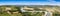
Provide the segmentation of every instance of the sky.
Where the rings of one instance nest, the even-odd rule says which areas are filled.
[[[0,5],[60,5],[60,0],[0,0]]]

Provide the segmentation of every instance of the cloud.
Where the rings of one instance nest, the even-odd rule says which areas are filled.
[[[34,1],[29,1],[17,2],[0,2],[0,5],[60,5],[60,2],[56,2],[53,0],[47,0],[51,2],[41,2],[37,1],[33,2]]]

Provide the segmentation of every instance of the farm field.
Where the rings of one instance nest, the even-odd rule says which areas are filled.
[[[0,6],[0,16],[60,16],[60,10],[59,12],[60,6],[54,6],[50,5],[52,6],[48,5],[50,6],[46,5],[42,6],[43,5],[16,5],[18,6],[14,5],[4,5]],[[27,12],[26,13],[26,11],[27,11]],[[29,13],[29,11],[30,11],[30,12]],[[35,13],[35,11],[36,11],[36,12]],[[39,13],[39,11],[40,11],[40,12]],[[42,11],[42,12],[41,13],[41,11]],[[44,13],[44,11],[45,11],[45,12]],[[52,14],[51,15],[51,13],[52,13]]]

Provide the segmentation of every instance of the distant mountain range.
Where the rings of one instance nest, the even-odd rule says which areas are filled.
[[[10,7],[11,6],[22,7],[26,6],[31,7],[56,7],[56,4],[55,6],[53,5],[1,5],[4,6]]]

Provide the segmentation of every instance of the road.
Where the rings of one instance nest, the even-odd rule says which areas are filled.
[[[43,16],[52,16],[52,13],[50,12],[45,12],[45,15]]]

